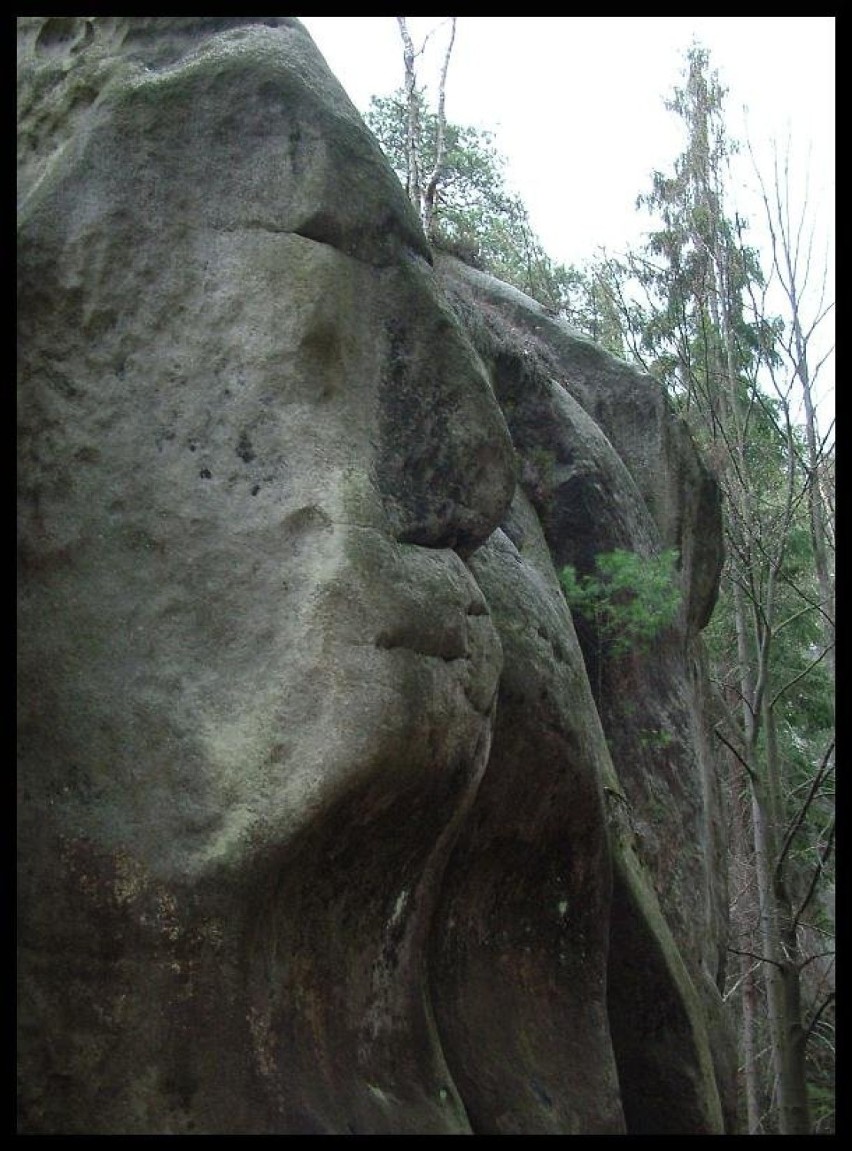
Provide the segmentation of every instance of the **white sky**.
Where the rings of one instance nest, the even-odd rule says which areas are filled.
[[[604,249],[613,254],[640,241],[652,220],[635,209],[636,196],[649,189],[654,168],[669,173],[684,141],[678,118],[663,106],[675,86],[680,86],[686,51],[695,38],[710,52],[710,63],[727,89],[726,122],[729,138],[751,142],[765,181],[772,181],[773,140],[784,150],[790,139],[796,208],[801,209],[806,184],[811,223],[816,229],[815,265],[830,264],[829,298],[833,298],[835,149],[835,17],[459,17],[446,90],[447,119],[493,131],[495,147],[507,160],[508,184],[521,196],[548,255],[562,262],[579,264]],[[358,110],[365,111],[372,95],[388,95],[403,84],[402,50],[395,17],[300,17]],[[434,29],[419,64],[418,78],[434,94],[446,41],[445,17],[409,17],[416,46]],[[759,214],[750,162],[740,160],[728,205],[757,225]]]

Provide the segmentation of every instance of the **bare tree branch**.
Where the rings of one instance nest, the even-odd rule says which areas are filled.
[[[835,1001],[836,993],[831,990],[805,1029],[804,1038],[806,1042],[813,1032],[819,1021],[824,1011]]]
[[[743,767],[752,781],[756,779],[753,769],[741,754],[719,729],[718,723],[714,728],[714,732],[720,740],[733,754]]]
[[[801,827],[813,801],[818,792],[824,777],[829,768],[835,745],[833,738],[825,752],[819,768],[814,776],[805,799],[801,805],[800,809],[787,832],[776,862],[774,874],[776,883],[780,881],[786,856],[796,835]]]
[[[783,969],[783,964],[776,960],[760,955],[754,953],[750,951],[740,950],[729,945],[726,949],[728,953],[753,959],[759,963],[773,966],[779,969]]]

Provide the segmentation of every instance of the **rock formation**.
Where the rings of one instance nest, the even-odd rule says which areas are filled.
[[[712,611],[721,552],[717,491],[657,386],[552,319],[523,295],[428,248],[399,181],[296,18],[18,18],[19,221],[18,1060],[20,1133],[718,1133],[730,1108],[729,1048],[718,993],[725,942],[724,841],[699,632]],[[680,549],[683,613],[652,653],[601,662],[563,599],[556,572],[618,546],[649,555],[668,545]]]

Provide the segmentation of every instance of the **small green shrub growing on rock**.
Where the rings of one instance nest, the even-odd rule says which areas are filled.
[[[589,621],[594,630],[599,655],[606,651],[615,657],[633,650],[646,648],[676,618],[681,598],[676,576],[677,550],[668,549],[655,556],[645,557],[623,549],[597,555],[594,573],[578,577],[575,567],[567,564],[560,572],[560,582],[571,609]]]

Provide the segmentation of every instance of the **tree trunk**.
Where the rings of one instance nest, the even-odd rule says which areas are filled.
[[[415,52],[405,17],[399,16],[397,20],[403,45],[403,53],[405,73],[405,88],[407,107],[407,189],[409,197],[421,220],[423,212],[423,197],[419,164],[419,158],[421,146],[421,133],[418,96],[416,88]]]
[[[455,38],[456,26],[456,17],[452,17],[450,37],[446,51],[440,79],[437,109],[437,131],[434,167],[427,184],[422,207],[422,223],[427,237],[432,239],[435,226],[437,203],[437,192],[442,177],[445,152],[446,119],[445,110],[445,94],[447,73]]]
[[[752,882],[753,868],[751,860],[753,837],[745,805],[749,787],[743,766],[731,755],[730,777],[732,781],[731,808],[732,815],[731,850],[739,892],[736,904],[732,911],[737,932],[736,936],[740,977],[741,1024],[740,1032],[741,1078],[746,1110],[746,1124],[748,1135],[760,1134],[761,1118],[757,1069],[758,993],[754,955],[756,949],[754,931],[756,911]]]

